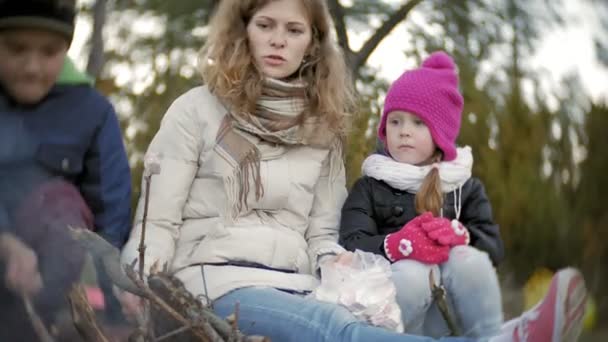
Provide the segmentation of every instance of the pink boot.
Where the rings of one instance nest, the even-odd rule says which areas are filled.
[[[525,312],[519,317],[507,323],[503,327],[501,335],[494,338],[489,341],[538,342],[576,342],[582,329],[582,321],[585,311],[587,296],[584,280],[580,272],[573,268],[565,268],[554,275],[547,294],[541,302],[531,309]]]

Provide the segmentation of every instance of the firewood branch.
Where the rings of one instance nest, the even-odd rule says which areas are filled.
[[[80,284],[73,287],[68,296],[71,310],[72,318],[74,325],[81,336],[85,341],[96,342],[109,342],[100,329],[95,317],[95,313],[88,302],[84,288]]]
[[[186,326],[190,326],[191,322],[180,314],[170,306],[162,299],[155,294],[138,276],[132,269],[126,268],[126,273],[129,278],[142,292],[142,297],[143,297],[150,301],[151,304],[161,309],[185,327]],[[202,341],[209,342],[219,342],[222,340],[212,340],[206,335],[202,332],[195,329],[191,329],[191,332],[198,338]]]

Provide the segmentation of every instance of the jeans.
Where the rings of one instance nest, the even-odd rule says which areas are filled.
[[[382,341],[387,342],[428,342],[436,340],[429,337],[400,334],[381,328],[374,327],[356,319],[348,310],[341,306],[335,304],[325,303],[296,294],[289,293],[272,288],[252,287],[246,287],[231,292],[217,299],[213,304],[214,311],[222,317],[227,317],[235,311],[235,305],[239,302],[238,326],[246,335],[260,335],[268,337],[273,341],[284,342],[358,342]],[[439,341],[452,342],[474,341],[466,338],[444,338]]]
[[[459,327],[463,335],[474,338],[495,336],[499,333],[503,320],[501,296],[497,276],[489,258],[486,253],[469,246],[459,246],[452,248],[448,261],[439,265],[430,265],[411,260],[402,260],[392,264],[393,278],[397,291],[397,301],[402,311],[405,332],[436,337],[449,335],[449,329],[436,304],[433,300],[429,280],[429,272],[434,269],[435,283],[440,279],[447,292],[447,303],[455,322]]]

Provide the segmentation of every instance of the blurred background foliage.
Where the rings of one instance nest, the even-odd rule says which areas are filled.
[[[600,322],[608,322],[608,267],[608,211],[602,199],[608,196],[608,159],[602,151],[608,144],[608,98],[591,98],[585,90],[577,73],[573,72],[562,78],[543,83],[549,70],[532,67],[530,62],[547,31],[565,26],[569,19],[564,0],[412,0],[408,1],[328,0],[336,27],[336,36],[345,53],[345,57],[356,79],[360,110],[354,114],[346,151],[346,162],[349,186],[358,177],[362,160],[376,148],[375,132],[384,94],[390,81],[379,76],[379,70],[370,65],[369,57],[389,34],[401,34],[407,38],[391,52],[404,55],[416,65],[433,50],[442,49],[453,55],[458,66],[465,103],[459,144],[472,146],[475,157],[474,173],[484,181],[506,244],[507,260],[499,269],[503,281],[519,289],[537,269],[554,270],[571,264],[583,270],[598,307]],[[143,154],[169,104],[182,93],[201,82],[196,69],[197,52],[204,42],[208,20],[219,0],[83,0],[81,19],[90,23],[91,34],[80,57],[97,80],[99,89],[111,97],[122,117],[125,140],[130,155],[135,188],[134,197],[138,196]],[[608,2],[584,0],[583,5],[593,8],[600,24],[595,32],[594,57],[602,68],[608,64]],[[392,78],[399,77],[405,67],[390,72]]]

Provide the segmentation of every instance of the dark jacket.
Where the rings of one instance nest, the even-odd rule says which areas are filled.
[[[93,213],[96,231],[115,246],[120,248],[125,242],[130,230],[130,204],[131,186],[129,166],[116,113],[109,101],[83,80],[63,73],[61,80],[37,106],[25,107],[13,103],[0,86],[0,230],[14,229],[12,220],[15,211],[24,197],[37,186],[50,180],[60,178],[68,181],[76,186]]]
[[[353,251],[357,249],[378,254],[384,255],[383,241],[386,235],[397,231],[416,216],[415,205],[415,194],[395,189],[384,182],[364,176],[356,182],[343,206],[340,229],[340,243],[348,250]],[[491,206],[481,182],[475,178],[471,178],[462,186],[462,204],[460,221],[470,231],[471,245],[488,253],[492,261],[496,265],[503,260],[504,250],[498,226],[493,224]],[[451,219],[456,217],[454,205],[454,197],[453,192],[445,195],[443,210],[444,217]]]

